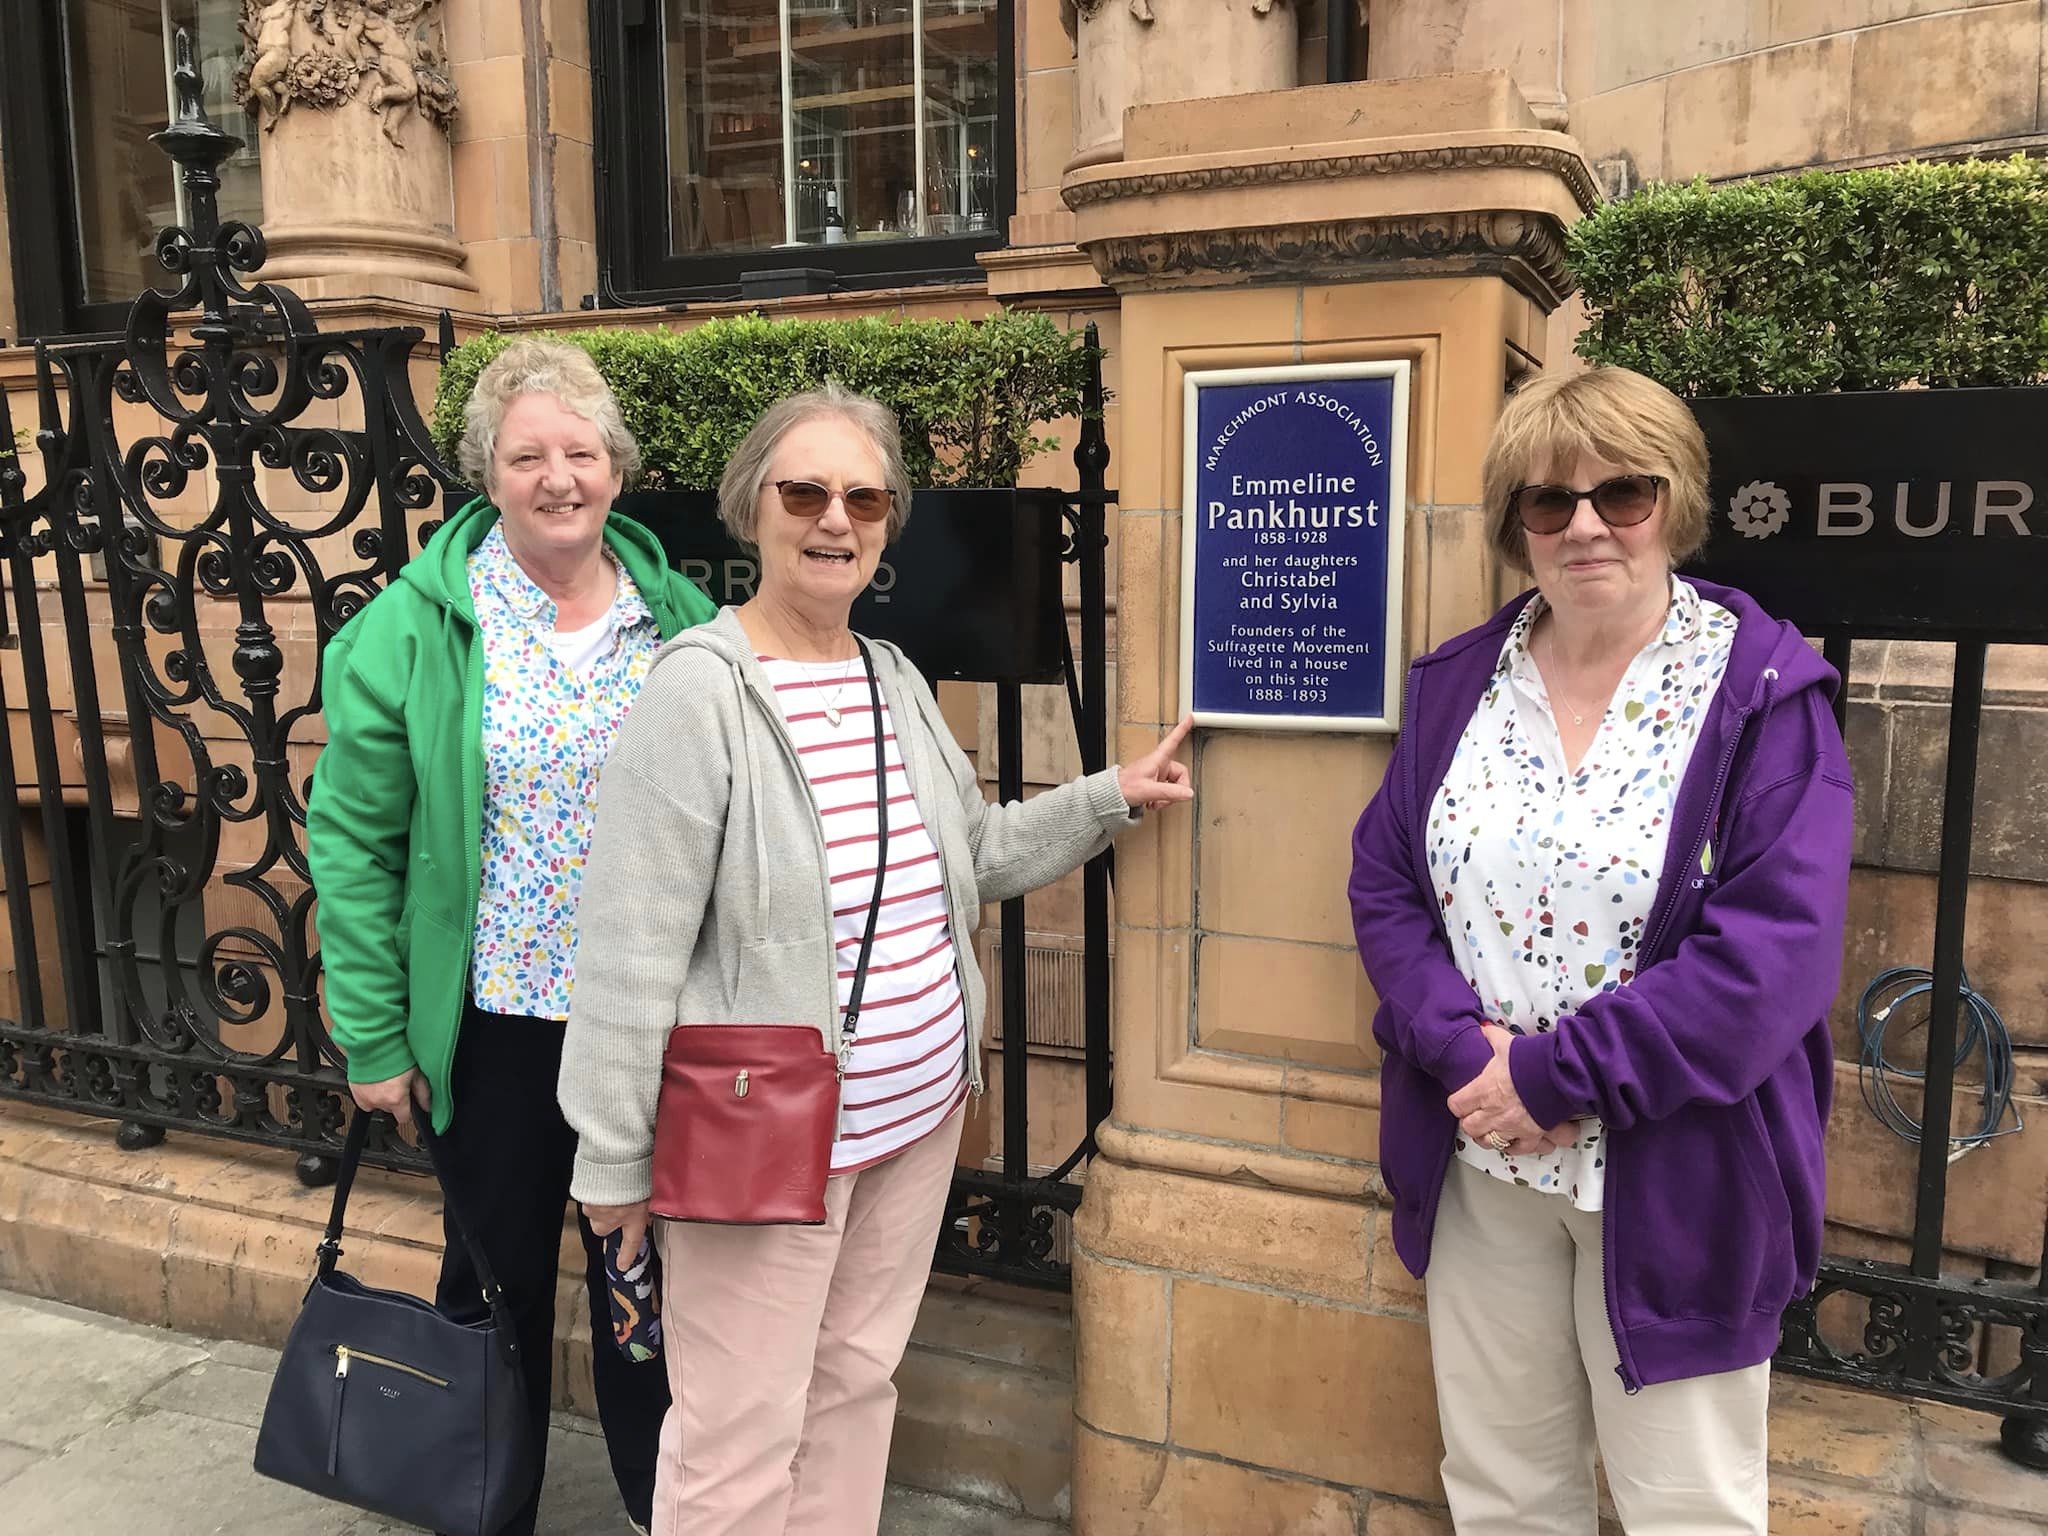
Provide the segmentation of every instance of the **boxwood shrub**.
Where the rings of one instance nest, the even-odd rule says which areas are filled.
[[[1817,172],[1711,187],[1704,182],[1655,186],[1600,209],[1569,232],[1569,260],[1593,319],[1577,348],[1588,360],[1638,369],[1685,396],[2027,385],[2048,382],[2048,164],[2014,156],[2011,160],[1916,163],[1844,172]]]
[[[559,337],[587,349],[614,391],[643,453],[643,488],[714,488],[732,450],[764,409],[776,400],[831,379],[887,402],[901,418],[906,460],[913,484],[936,486],[1014,486],[1031,457],[1059,445],[1039,432],[1044,423],[1080,413],[1090,359],[1082,340],[1043,315],[1005,310],[981,320],[777,319],[749,316],[716,319],[687,330],[602,327],[561,332]],[[465,407],[482,367],[513,339],[505,333],[488,333],[464,343],[444,360],[431,423],[437,448],[453,464]]]

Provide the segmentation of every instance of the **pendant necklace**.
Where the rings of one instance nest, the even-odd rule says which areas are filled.
[[[1549,689],[1550,694],[1557,702],[1562,704],[1569,715],[1575,727],[1582,727],[1584,722],[1584,712],[1572,704],[1553,680]],[[1558,662],[1553,640],[1552,651],[1552,669],[1554,674],[1561,675],[1561,666]]]
[[[839,704],[840,697],[851,676],[851,659],[840,676],[832,686],[831,698],[824,703],[824,713],[829,725],[836,730],[841,725],[843,716]]]

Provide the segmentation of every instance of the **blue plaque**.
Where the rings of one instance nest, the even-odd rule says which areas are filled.
[[[1280,730],[1388,732],[1398,729],[1403,658],[1401,619],[1409,363],[1396,361],[1193,372],[1185,380],[1181,686],[1183,705],[1200,725]]]

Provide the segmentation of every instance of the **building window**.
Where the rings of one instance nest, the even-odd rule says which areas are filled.
[[[157,230],[190,216],[171,161],[147,137],[165,127],[175,113],[171,82],[175,29],[187,29],[203,82],[204,109],[215,123],[242,138],[243,146],[221,166],[220,217],[260,223],[262,215],[258,133],[235,100],[234,77],[240,62],[239,0],[65,0],[66,112],[75,201],[75,240],[80,303],[91,305],[129,300],[142,288],[166,279],[152,252]]]
[[[221,168],[220,214],[225,219],[261,220],[260,134],[235,100],[234,80],[243,47],[239,0],[62,0],[13,15],[0,47],[0,149],[4,149],[18,304],[25,336],[119,329],[139,289],[169,281],[152,254],[157,230],[190,217],[170,159],[147,139],[172,119],[173,38],[181,27],[191,35],[209,117],[244,143]]]
[[[1007,0],[631,0],[592,7],[600,43],[600,107],[604,115],[604,271],[608,303],[731,293],[749,271],[824,268],[843,286],[873,286],[975,275],[974,252],[998,245],[1013,201],[1012,4]]]

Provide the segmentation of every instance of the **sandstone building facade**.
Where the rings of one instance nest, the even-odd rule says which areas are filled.
[[[1475,622],[1514,588],[1483,550],[1478,461],[1507,387],[1528,370],[1571,367],[1576,315],[1558,237],[1603,199],[1658,179],[1737,177],[2048,147],[2048,11],[2036,0],[1715,0],[1683,7],[1624,0],[353,0],[39,0],[0,51],[0,385],[33,423],[33,339],[119,326],[122,301],[152,277],[151,239],[180,212],[168,165],[146,140],[166,120],[167,22],[193,30],[210,112],[247,141],[224,169],[223,213],[262,223],[270,265],[333,326],[453,320],[456,330],[691,325],[718,314],[972,316],[1012,304],[1102,329],[1112,400],[1117,742],[1145,743],[1178,717],[1181,381],[1190,370],[1332,360],[1411,364],[1405,635],[1418,651]],[[1225,733],[1196,741],[1197,814],[1155,819],[1127,841],[1118,871],[1115,974],[1116,1101],[1076,1224],[1072,1524],[1082,1533],[1419,1532],[1442,1528],[1421,1290],[1394,1260],[1377,1168],[1377,1055],[1342,896],[1350,826],[1387,760],[1375,737]],[[1832,1252],[1895,1257],[1911,1227],[1912,1152],[1860,1112],[1854,1077],[1853,991],[1885,964],[1926,962],[1939,825],[1946,663],[1930,646],[1860,645],[1848,725],[1861,793],[1830,1203]],[[2029,780],[2048,753],[2048,668],[2003,648],[1992,659],[1969,968],[2014,1026],[2026,1118],[2048,1126],[2048,963],[2029,938],[2048,922],[2048,839]],[[1981,1438],[1981,1423],[1791,1390],[1779,1408],[1784,1530],[1887,1529],[1922,1499],[1961,1529],[1994,1530],[1924,1469],[1943,1441]],[[2048,1141],[2008,1137],[1957,1165],[1947,1235],[1954,1270],[2001,1277],[2033,1272],[2048,1200]],[[1079,1077],[1048,1047],[1033,1092],[1048,1152],[1079,1134]],[[1076,766],[1057,698],[1030,705],[1026,779],[1053,783]],[[1075,886],[1032,902],[1034,944],[1061,953],[1079,927]],[[964,691],[946,701],[964,744],[993,744],[988,703]],[[287,677],[311,675],[312,626],[287,638]],[[1912,1473],[1864,1464],[1911,1440]],[[1071,484],[1072,464],[1050,455],[1036,478]],[[435,373],[424,350],[412,366],[423,399]]]

